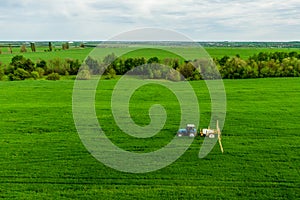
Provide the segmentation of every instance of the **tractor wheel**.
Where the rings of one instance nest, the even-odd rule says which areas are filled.
[[[213,134],[209,134],[208,137],[213,139],[214,137],[215,139],[215,135]]]

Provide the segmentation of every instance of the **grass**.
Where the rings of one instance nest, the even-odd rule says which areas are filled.
[[[217,144],[209,155],[203,159],[198,159],[198,153],[203,139],[197,138],[187,152],[173,164],[161,170],[145,174],[122,173],[109,168],[98,162],[86,151],[79,138],[75,128],[72,116],[72,96],[73,80],[53,81],[0,82],[0,153],[0,198],[23,199],[72,199],[76,198],[89,199],[232,199],[295,199],[299,198],[300,179],[299,174],[299,133],[300,103],[299,78],[284,78],[282,79],[224,80],[228,100],[226,121],[223,133],[223,145],[226,152],[222,155]],[[142,125],[149,122],[148,111],[150,105],[158,103],[165,105],[169,117],[165,128],[158,136],[151,139],[145,139],[142,143],[138,140],[121,133],[111,120],[112,116],[110,109],[110,96],[117,80],[107,81],[103,80],[98,88],[96,99],[97,103],[97,113],[100,122],[113,141],[121,147],[131,151],[151,151],[164,145],[176,134],[180,114],[178,110],[178,103],[171,92],[157,85],[148,85],[137,90],[131,100],[131,113],[135,121]],[[203,81],[191,82],[199,99],[201,111],[201,127],[207,127],[210,105],[207,90]]]
[[[91,48],[87,48],[83,49],[77,48],[73,48],[75,49],[71,49],[63,51],[64,50],[58,51],[49,52],[39,51],[34,53],[32,52],[20,53],[20,51],[12,51],[15,53],[11,54],[7,54],[7,53],[0,54],[0,62],[4,64],[8,64],[10,63],[12,58],[17,55],[22,55],[26,58],[28,58],[35,62],[39,60],[46,60],[46,61],[57,58],[65,59],[68,58],[78,59],[81,61],[83,61],[90,52],[93,49]]]
[[[20,50],[14,47],[13,54],[9,54],[3,50],[3,54],[0,54],[0,63],[6,64],[10,63],[13,56],[18,55],[23,55],[27,58],[31,59],[35,62],[39,60],[43,59],[47,61],[56,58],[63,58],[61,59],[69,58],[78,59],[82,61],[92,52],[93,48],[88,48],[82,49],[78,48],[74,48],[64,51],[43,52],[46,47],[38,50],[38,52],[34,53],[28,51],[27,53],[20,53]],[[136,52],[130,54],[130,56],[135,57],[141,57],[150,58],[156,56],[162,59],[168,57],[175,57],[173,53],[178,53],[180,56],[183,51],[186,59],[192,59],[199,58],[200,48],[175,47],[168,49],[172,52],[162,52],[159,54],[157,54],[158,50],[153,51],[150,49],[145,49],[141,51],[136,51],[136,47],[126,47],[114,48],[101,48],[101,51],[97,51],[98,55],[96,56],[99,58],[103,58],[107,55],[113,52],[117,55],[121,55],[128,51],[134,51]],[[295,51],[300,53],[300,49],[268,48],[230,48],[218,47],[214,48],[212,47],[204,48],[209,54],[212,58],[221,58],[226,55],[231,57],[239,54],[243,58],[247,58],[251,56],[260,52],[273,52],[277,51],[290,52]]]
[[[300,49],[295,48],[223,48],[213,47],[205,48],[205,50],[214,58],[221,58],[226,55],[231,57],[236,55],[239,54],[241,58],[245,59],[261,52],[291,52],[295,51],[299,53],[300,53]]]

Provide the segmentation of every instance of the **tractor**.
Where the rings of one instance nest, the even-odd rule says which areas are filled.
[[[216,125],[216,129],[210,129],[209,127],[206,129],[200,129],[200,136],[203,137],[207,137],[212,139],[216,137],[217,135],[218,139],[217,137],[222,153],[224,152],[223,147],[221,141],[221,132],[219,126],[219,122],[217,121]],[[177,133],[177,136],[180,137],[184,136],[188,136],[193,138],[197,136],[197,129],[196,129],[194,124],[187,124],[186,128],[184,129],[179,129]]]
[[[197,133],[197,129],[196,129],[194,124],[187,124],[186,128],[184,129],[179,129],[177,133],[178,138],[179,137],[186,136],[192,137],[196,137]]]

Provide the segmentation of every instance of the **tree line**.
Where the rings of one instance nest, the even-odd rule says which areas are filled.
[[[300,77],[300,55],[296,52],[289,52],[291,53],[283,52],[278,52],[270,53],[266,52],[262,52],[251,56],[247,59],[241,59],[239,55],[231,58],[230,59],[227,55],[220,59],[215,59],[215,62],[221,74],[223,79],[234,79],[257,78],[280,77]]]
[[[213,59],[201,58],[187,61],[176,58],[167,58],[161,59],[154,57],[147,59],[143,57],[135,58],[119,58],[113,53],[106,56],[101,60],[89,57],[83,63],[77,59],[62,59],[58,58],[46,61],[44,60],[39,60],[35,63],[21,55],[14,56],[9,65],[0,65],[0,79],[7,79],[12,81],[16,80],[35,79],[43,78],[45,75],[48,80],[58,80],[60,76],[77,75],[77,79],[90,79],[92,75],[104,74],[107,79],[113,78],[117,75],[123,75],[128,72],[132,75],[141,75],[151,79],[166,79],[175,81],[186,80],[217,79],[221,78],[226,79],[266,78],[271,77],[300,77],[300,54],[296,52],[261,52],[243,60],[239,55],[233,57],[225,56]]]
[[[15,55],[12,59],[9,65],[2,65],[0,62],[0,80],[7,79],[11,81],[30,79],[39,79],[45,76],[49,80],[59,80],[60,76],[71,75],[76,75],[81,65],[81,61],[77,59],[62,59],[58,58],[47,61],[43,60],[39,60],[35,63],[30,59],[25,58],[23,55]]]
[[[280,77],[300,77],[300,54],[296,52],[261,52],[246,59],[243,59],[238,55],[232,57],[226,56],[214,59],[202,58],[187,61],[176,58],[168,58],[160,59],[156,57],[149,58],[148,60],[142,57],[140,58],[118,58],[113,54],[108,55],[100,62],[90,57],[86,61],[85,63],[94,75],[100,73],[122,75],[132,69],[132,74],[145,75],[149,78],[168,79],[176,81],[183,80],[183,79],[190,80],[213,79],[223,78],[224,79],[238,79],[257,78]],[[169,68],[163,68],[159,66],[162,65],[169,66]],[[135,66],[142,66],[137,69],[135,71]],[[109,64],[110,64],[106,70],[104,68]],[[180,73],[183,76],[179,76]]]

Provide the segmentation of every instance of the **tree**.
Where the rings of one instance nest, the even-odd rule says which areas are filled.
[[[41,68],[45,70],[47,70],[47,62],[45,60],[41,60],[37,62],[36,65],[37,68]]]
[[[31,49],[32,52],[36,52],[36,47],[34,42],[32,42],[30,43]]]
[[[124,65],[126,72],[130,70],[134,67],[134,59],[132,58],[127,58],[124,63]]]
[[[115,70],[117,75],[122,75],[126,73],[126,70],[124,66],[124,60],[120,58],[116,59],[111,65],[113,66]]]
[[[53,49],[52,44],[53,43],[49,42],[49,51],[51,52]]]
[[[14,72],[13,74],[9,74],[9,80],[13,81],[20,80],[25,80],[26,78],[30,78],[30,73],[27,71],[21,68],[17,68]]]
[[[26,53],[27,51],[26,46],[27,45],[23,44],[20,49],[21,54],[22,53]]]
[[[113,68],[109,68],[106,72],[106,75],[105,79],[114,79],[116,77],[116,73],[114,69]]]
[[[0,64],[0,80],[2,80],[5,74],[4,70],[1,63]]]
[[[83,43],[81,43],[80,46],[80,48],[85,48],[85,44]]]
[[[76,75],[81,66],[81,62],[77,59],[76,60],[70,59],[66,59],[66,61],[69,65],[69,74],[72,75]]]
[[[55,80],[53,81],[57,80],[60,80],[60,75],[57,73],[50,73],[52,74],[48,75],[47,80]]]
[[[81,70],[78,74],[77,77],[78,80],[89,80],[91,77],[90,71],[86,69]]]
[[[224,66],[228,59],[229,61],[230,57],[226,55],[224,56],[219,60],[218,59],[218,63],[222,66]]]
[[[8,48],[11,55],[13,52],[11,44],[10,43]]]
[[[150,57],[152,58],[148,59],[147,63],[149,64],[154,63],[159,63],[159,59],[156,57]]]
[[[108,55],[104,57],[103,62],[103,63],[107,65],[113,63],[117,58],[117,56],[113,53],[109,54]]]
[[[167,81],[168,80],[175,81],[180,81],[181,79],[180,73],[176,70],[172,69],[170,69],[166,76]]]
[[[195,67],[189,62],[190,63],[185,63],[181,66],[179,67],[179,71],[185,78],[189,80],[192,79],[195,69]]]
[[[13,57],[11,62],[10,65],[15,67],[13,68],[15,69],[20,68],[25,70],[29,72],[35,71],[34,70],[35,68],[35,64],[29,59],[27,59],[21,55],[18,55]]]
[[[97,60],[92,58],[93,57],[88,56],[88,57],[85,61],[85,63],[88,67],[91,73],[94,74],[100,74],[104,72],[104,68],[102,68]]]
[[[64,50],[68,50],[69,48],[69,43],[67,42],[62,44],[62,49]]]
[[[36,79],[40,78],[39,72],[35,71],[34,71],[30,73],[31,77],[35,80],[38,80]]]

